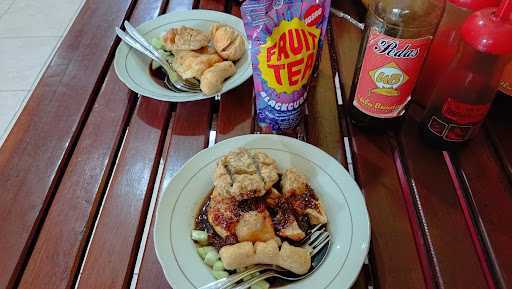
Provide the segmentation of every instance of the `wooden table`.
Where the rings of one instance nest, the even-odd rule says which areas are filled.
[[[226,138],[250,133],[254,130],[252,80],[223,96],[220,101],[206,100],[188,103],[167,103],[136,95],[125,87],[117,78],[111,62],[119,42],[113,30],[126,18],[137,25],[167,11],[195,8],[213,9],[239,15],[240,7],[232,1],[210,0],[88,0],[60,47],[0,151],[0,288],[41,289],[65,289],[169,288],[155,255],[152,238],[155,202],[158,195],[185,161],[202,149]],[[512,120],[504,110],[494,109],[479,137],[458,153],[439,152],[426,146],[417,138],[417,121],[422,109],[413,105],[402,131],[364,132],[350,125],[343,104],[350,85],[361,33],[343,20],[332,18],[319,72],[308,101],[307,140],[337,158],[354,176],[364,191],[372,225],[372,244],[368,260],[353,288],[419,289],[468,288],[512,288]],[[336,1],[333,5],[361,19],[365,9],[349,1]]]

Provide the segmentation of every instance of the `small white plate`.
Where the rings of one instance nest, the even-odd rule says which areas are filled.
[[[215,280],[196,252],[196,248],[190,237],[195,215],[202,202],[213,186],[212,176],[218,159],[235,148],[242,147],[263,151],[276,160],[281,171],[291,167],[296,168],[308,177],[309,181],[324,205],[329,220],[328,228],[332,236],[332,243],[325,261],[315,273],[305,279],[286,286],[287,289],[311,288],[320,289],[328,288],[345,289],[350,287],[357,277],[368,251],[370,239],[370,224],[364,198],[360,190],[348,173],[335,159],[316,147],[292,138],[273,135],[247,135],[226,140],[200,152],[184,165],[162,193],[157,207],[154,231],[154,240],[157,255],[167,279],[174,288],[185,289],[198,288]]]
[[[159,36],[173,27],[187,26],[199,29],[205,32],[209,32],[212,24],[217,23],[221,23],[229,25],[241,32],[245,39],[247,44],[247,50],[243,57],[236,62],[237,73],[225,81],[222,91],[219,93],[224,93],[240,85],[252,75],[252,69],[249,52],[249,46],[243,24],[241,19],[232,15],[215,11],[207,10],[196,10],[177,11],[162,15],[137,27],[137,30],[149,41],[154,38]],[[114,61],[115,69],[118,76],[130,89],[142,95],[165,101],[183,102],[208,98],[213,96],[207,96],[201,93],[177,93],[169,90],[156,83],[152,78],[149,72],[150,59],[146,56],[132,48],[125,43],[121,43],[117,49]]]

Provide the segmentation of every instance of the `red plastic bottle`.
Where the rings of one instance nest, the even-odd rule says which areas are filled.
[[[505,96],[512,97],[512,62],[510,62],[506,67],[502,75],[499,86],[499,93],[500,93]]]
[[[444,149],[451,149],[456,148],[474,136],[485,118],[493,100],[504,68],[509,60],[512,53],[512,22],[510,18],[510,12],[512,8],[512,0],[505,0],[499,8],[487,8],[476,12],[470,15],[461,28],[462,43],[452,63],[441,76],[441,79],[435,87],[423,121],[423,127],[424,135],[429,142]]]
[[[499,0],[448,0],[444,14],[438,29],[433,40],[431,47],[413,93],[413,97],[415,102],[423,106],[427,105],[428,101],[432,95],[435,84],[439,81],[443,71],[449,66],[456,54],[461,41],[459,30],[466,19],[472,12],[490,7],[495,7],[499,5]]]

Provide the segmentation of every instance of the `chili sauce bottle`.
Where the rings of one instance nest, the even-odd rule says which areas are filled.
[[[429,49],[432,39],[444,10],[445,0],[382,0],[372,2],[368,11],[363,40],[360,47],[358,60],[351,89],[349,107],[351,119],[354,124],[367,127],[389,127],[397,124],[404,115],[419,73]]]
[[[447,67],[436,87],[428,106],[422,123],[423,135],[429,143],[443,149],[455,149],[475,135],[483,122],[493,102],[502,73],[512,54],[512,22],[510,13],[512,9],[512,1],[505,0],[499,8],[488,8],[480,10],[470,15],[461,28],[462,43],[451,65]]]

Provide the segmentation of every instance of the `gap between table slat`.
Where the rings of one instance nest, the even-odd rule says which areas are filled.
[[[108,190],[102,210],[98,218],[98,223],[89,248],[77,288],[127,288],[131,280],[135,259],[137,254],[154,183],[166,135],[168,120],[170,113],[170,104],[144,97],[141,97],[135,113],[131,121],[129,130]]]
[[[350,137],[348,142],[352,152],[346,156],[351,158],[354,164],[355,175],[365,195],[372,223],[372,244],[370,252],[370,261],[372,276],[375,283],[371,285],[380,288],[425,288],[424,278],[416,248],[414,235],[408,221],[408,214],[402,192],[393,157],[393,150],[386,135],[377,133],[368,133],[351,126],[347,118],[347,124]],[[343,102],[347,102],[361,36],[361,31],[338,18],[332,16],[333,33],[331,37],[335,42],[334,48],[337,54],[338,78],[343,80],[339,86],[340,93],[343,92]],[[359,19],[363,18],[363,9],[346,2],[336,2],[332,4],[337,8],[349,13]],[[346,114],[346,110],[340,109]]]
[[[167,137],[170,141],[169,150],[164,166],[164,171],[158,192],[157,201],[161,191],[166,187],[174,175],[188,159],[207,146],[213,111],[213,106],[211,98],[204,100],[186,103],[180,103],[177,105],[171,130]],[[137,277],[136,284],[136,289],[147,288],[171,288],[165,277],[161,267],[156,256],[153,239],[153,228],[155,220],[155,212],[148,212],[153,215],[150,225],[148,237],[146,242],[139,273]],[[203,9],[211,9],[223,11],[227,5],[221,5],[221,1],[196,1],[193,3],[190,1],[179,1],[188,3],[180,7],[188,5]],[[167,11],[172,11],[175,7],[172,2]]]
[[[475,139],[457,153],[450,155],[450,160],[454,163],[459,181],[462,185],[461,204],[468,207],[468,225],[475,226],[475,246],[482,250],[482,266],[487,266],[493,280],[498,288],[509,288],[512,284],[512,253],[510,246],[512,239],[512,229],[508,221],[512,218],[512,186],[493,145],[488,142],[488,135],[482,130]]]
[[[97,212],[113,170],[114,164],[130,118],[135,107],[136,101],[132,92],[128,91],[116,76],[112,68],[106,80],[107,84],[100,93],[59,187],[18,288],[70,288],[76,279],[78,269],[86,247]]]

